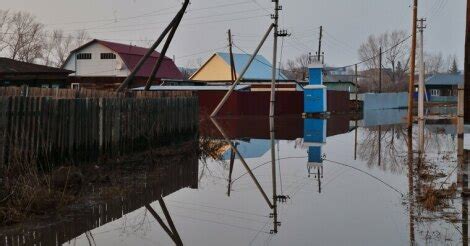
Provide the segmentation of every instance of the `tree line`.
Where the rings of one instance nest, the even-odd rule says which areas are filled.
[[[0,56],[9,58],[25,62],[40,64],[57,67],[61,67],[64,63],[70,52],[72,50],[89,41],[90,38],[86,31],[81,30],[66,34],[63,30],[59,29],[51,30],[47,30],[44,24],[40,23],[35,16],[27,12],[19,11],[0,10]]]
[[[409,42],[402,42],[408,38],[408,33],[400,29],[395,31],[387,32],[377,35],[370,35],[360,46],[358,50],[358,57],[360,61],[365,61],[360,67],[359,77],[358,81],[361,91],[366,92],[375,91],[379,91],[379,73],[380,63],[378,55],[381,47],[383,52],[382,61],[382,91],[387,92],[407,91],[409,79],[410,61],[410,52],[411,48]],[[456,55],[449,55],[445,57],[441,52],[437,53],[425,52],[424,58],[425,64],[425,72],[427,76],[439,73],[459,73],[459,64]],[[307,76],[307,71],[309,60],[308,55],[303,55],[294,59],[288,60],[284,66],[285,73],[292,79],[301,80],[305,80]],[[354,75],[353,66],[346,69],[345,74]]]

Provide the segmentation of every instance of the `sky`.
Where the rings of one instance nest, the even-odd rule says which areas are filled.
[[[280,28],[285,29],[292,35],[279,41],[279,60],[283,63],[300,55],[310,52],[314,53],[318,48],[319,26],[323,26],[325,32],[323,42],[326,63],[337,66],[343,66],[353,64],[359,61],[357,50],[360,45],[370,35],[376,35],[387,31],[404,30],[409,34],[411,27],[411,8],[412,0],[279,0],[283,8],[280,15]],[[94,38],[146,46],[157,37],[179,9],[183,0],[67,0],[3,0],[0,9],[31,12],[48,29],[62,29],[67,33],[73,33],[77,30],[84,29]],[[270,16],[275,4],[270,0],[192,0],[190,6],[166,56],[175,57],[178,66],[187,67],[195,66],[216,51],[228,52],[227,30],[231,29],[234,36],[234,53],[253,52],[271,22]],[[419,17],[427,18],[427,28],[425,32],[425,51],[431,53],[441,52],[445,55],[456,55],[461,65],[464,58],[465,8],[465,0],[420,0]],[[260,51],[267,59],[272,59],[273,41],[271,36]]]

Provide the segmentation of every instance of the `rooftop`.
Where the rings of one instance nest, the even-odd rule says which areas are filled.
[[[270,80],[272,77],[272,65],[266,58],[261,55],[257,55],[252,63],[249,68],[244,77],[244,80]],[[248,62],[251,56],[250,54],[238,54],[234,53],[233,55],[235,64],[235,67],[237,74],[240,74]],[[215,53],[222,58],[227,64],[230,64],[230,53],[217,52],[219,53]],[[278,70],[277,77],[278,80],[286,80],[288,79],[283,73]]]
[[[455,73],[457,74],[436,74],[426,79],[425,84],[428,85],[456,85],[463,84],[464,82],[464,78],[463,74],[459,73]]]
[[[0,57],[0,74],[63,74],[67,75],[74,72],[72,71],[63,69],[30,63],[18,61],[13,59]]]
[[[132,45],[117,43],[95,39],[78,48],[71,52],[71,54],[75,53],[84,48],[95,43],[100,44],[110,49],[118,54],[129,69],[132,71],[140,60],[145,54],[148,50],[148,48],[140,47]],[[165,57],[159,70],[155,78],[172,79],[183,79],[183,75],[171,58]],[[144,64],[140,70],[137,74],[137,76],[142,77],[149,77],[157,61],[158,57],[160,57],[160,53],[153,51],[151,55]]]

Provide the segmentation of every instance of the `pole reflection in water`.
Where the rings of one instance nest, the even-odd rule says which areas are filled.
[[[468,219],[468,207],[469,185],[469,175],[470,167],[469,169],[470,162],[469,158],[470,150],[464,150],[464,123],[463,92],[462,88],[459,88],[458,103],[457,133],[457,152],[458,158],[459,172],[457,176],[457,182],[459,186],[460,190],[461,203],[462,207],[462,216],[461,220],[462,232],[462,245],[469,245]]]
[[[276,234],[278,233],[278,225],[280,225],[280,222],[276,221],[278,220],[277,207],[277,199],[278,201],[277,193],[277,189],[276,162],[275,141],[275,120],[274,116],[270,116],[270,132],[271,152],[272,180],[273,202],[273,213],[270,215],[274,218],[273,225],[273,230],[270,232]]]
[[[194,189],[198,189],[198,177],[199,161],[196,149],[197,141],[192,140],[180,145],[165,148],[161,152],[157,151],[135,156],[122,157],[122,163],[108,163],[110,167],[103,167],[99,169],[92,168],[97,178],[106,175],[110,181],[104,181],[83,188],[86,195],[79,203],[69,208],[65,208],[60,211],[61,216],[49,218],[44,217],[38,222],[25,223],[20,226],[9,231],[0,232],[2,239],[1,245],[16,245],[20,236],[23,243],[20,245],[60,245],[77,241],[84,241],[93,243],[93,241],[103,241],[102,237],[97,238],[95,234],[100,233],[101,228],[109,228],[110,224],[120,220],[126,221],[128,215],[141,211],[144,219],[146,218],[145,207],[177,245],[184,245],[163,199],[162,198],[188,187]],[[156,201],[158,201],[168,225],[164,224],[162,219],[150,205]],[[135,229],[132,224],[123,223],[122,231]],[[87,167],[83,167],[82,172],[86,172]]]
[[[308,161],[307,165],[308,177],[309,177],[313,174],[318,182],[318,192],[321,193],[322,189],[323,170],[323,166],[324,156],[322,152],[322,147],[326,144],[327,126],[327,121],[323,119],[304,119],[304,146],[308,148]]]
[[[277,196],[276,189],[276,179],[275,152],[271,154],[275,162],[271,161],[272,166],[273,196],[273,201],[271,202],[258,180],[247,163],[244,158],[230,139],[224,130],[218,122],[216,118],[209,118],[221,134],[225,141],[240,160],[265,200],[269,208],[273,211],[270,214],[270,218],[273,218],[273,229],[269,232],[272,234],[278,233],[278,227],[281,223],[278,221],[277,204],[277,200],[280,199],[285,200]],[[271,149],[275,149],[275,142],[274,121],[274,117],[270,117],[270,127]]]
[[[158,214],[151,206],[150,204],[145,205],[146,208],[157,221],[164,230],[170,237],[177,246],[181,246],[184,244],[183,243],[176,228],[165,204],[163,198],[159,198],[158,201],[159,203],[170,228],[167,226]]]
[[[229,170],[228,187],[227,195],[229,198],[231,194],[232,176],[234,165],[235,157],[235,153],[231,148],[230,153],[230,163]],[[234,145],[236,149],[239,143],[235,143]]]
[[[407,140],[408,154],[407,152],[408,168],[408,186],[409,198],[408,196],[409,202],[409,235],[410,245],[415,245],[415,217],[414,186],[414,181],[413,148],[413,142],[412,131],[408,131]]]

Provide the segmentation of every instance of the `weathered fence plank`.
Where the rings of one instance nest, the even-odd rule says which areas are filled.
[[[75,96],[74,91],[56,91],[57,98],[49,97],[14,96],[0,97],[0,165],[12,163],[17,161],[51,165],[70,160],[96,160],[101,155],[118,155],[156,146],[155,144],[168,142],[168,138],[174,138],[194,130],[198,123],[198,100],[190,93],[181,98],[179,94],[163,94],[137,93],[138,98],[119,97],[85,98],[70,98]],[[50,96],[54,93],[31,88],[27,94],[38,94]],[[17,90],[7,90],[0,88],[0,95],[11,94]],[[92,94],[101,95],[106,93],[86,92]],[[174,97],[165,97],[169,95]]]

